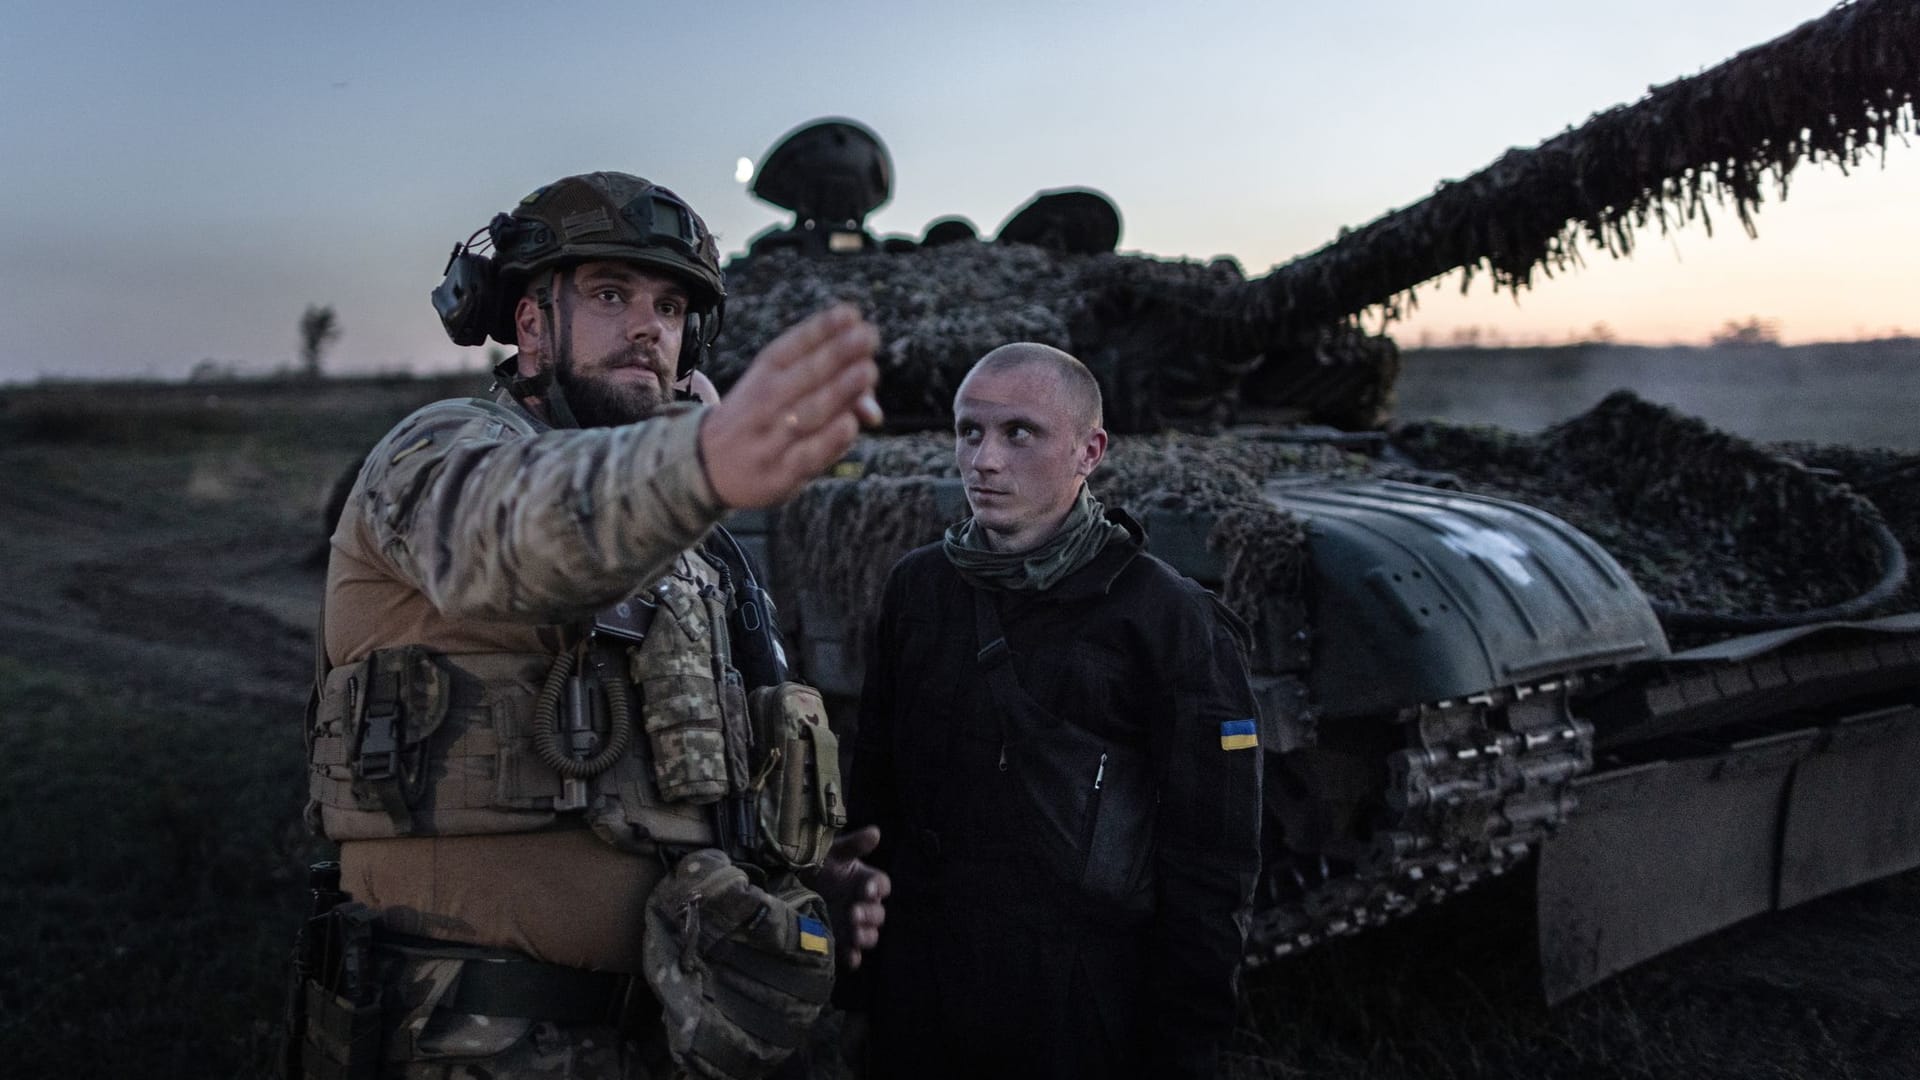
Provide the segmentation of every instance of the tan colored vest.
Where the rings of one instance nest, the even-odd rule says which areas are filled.
[[[535,701],[571,630],[557,626],[444,614],[417,587],[397,578],[380,546],[397,543],[417,549],[449,542],[431,532],[397,530],[420,512],[400,501],[432,489],[412,471],[467,445],[534,437],[539,428],[515,405],[469,400],[434,403],[409,416],[370,454],[334,537],[323,635],[328,656],[349,661],[324,672],[309,733],[309,823],[335,841],[437,836],[480,836],[587,827],[623,852],[650,853],[659,845],[702,846],[717,839],[707,809],[674,792],[672,733],[646,731],[644,690],[628,680],[634,736],[626,752],[602,773],[569,785],[535,750]],[[667,669],[707,674],[703,706],[716,713],[723,705],[715,677],[729,670],[720,574],[701,557],[683,551],[656,585],[661,612],[679,611],[678,629],[648,646],[659,669],[663,647]],[[675,415],[650,424],[656,451],[637,450],[660,478],[651,493],[664,500],[655,515],[664,522],[697,513],[703,489],[679,507],[672,494],[695,483],[697,417]],[[566,559],[565,549],[505,551],[493,535],[465,534],[463,557],[494,568],[492,575],[538,574],[540,558]],[[505,471],[485,482],[509,494],[532,481],[532,474]],[[655,744],[668,745],[667,798],[653,764]],[[599,649],[624,676],[627,660],[616,645]],[[474,588],[512,589],[483,574]],[[720,788],[744,786],[744,776],[721,777]],[[395,531],[390,537],[369,528],[369,516]],[[671,727],[672,715],[651,720]],[[599,723],[603,744],[611,733]]]
[[[658,678],[634,682],[642,673],[618,643],[596,645],[626,683],[633,731],[629,747],[606,771],[580,781],[574,790],[535,750],[535,702],[557,657],[547,653],[442,653],[419,646],[388,648],[329,672],[322,685],[310,742],[310,810],[324,834],[337,841],[420,836],[463,836],[529,832],[586,825],[615,848],[639,854],[672,847],[711,846],[716,836],[706,804],[745,779],[719,774],[708,798],[661,797],[662,784],[673,785],[685,768],[679,750],[693,734],[712,726],[717,747],[721,717],[743,724],[744,702],[738,690],[712,678],[726,669],[724,628],[712,624],[722,605],[701,596],[719,577],[700,557],[687,556],[650,594],[661,604],[651,635],[652,669],[674,673],[670,686]],[[599,743],[609,743],[612,733],[604,707],[595,718]],[[656,759],[670,762],[664,773],[656,771]]]

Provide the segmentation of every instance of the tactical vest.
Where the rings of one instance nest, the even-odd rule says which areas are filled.
[[[615,848],[639,854],[715,847],[770,868],[816,866],[845,818],[836,744],[817,691],[789,682],[754,692],[752,710],[729,641],[730,574],[689,552],[662,579],[602,615],[579,645],[556,654],[442,653],[422,645],[394,646],[320,673],[308,726],[309,824],[335,841],[404,837],[502,834],[586,826]],[[490,402],[475,402],[530,437],[527,421]]]
[[[551,654],[442,654],[418,645],[386,649],[328,672],[319,696],[309,749],[311,805],[326,836],[337,841],[411,836],[513,833],[584,824],[623,851],[651,852],[659,845],[708,847],[719,841],[707,806],[731,788],[723,766],[717,783],[690,793],[669,778],[665,795],[655,771],[656,740],[696,752],[668,758],[669,771],[684,777],[724,750],[726,726],[745,731],[744,703],[736,681],[723,697],[710,632],[696,640],[668,624],[673,607],[689,615],[708,605],[685,581],[671,577],[660,587],[675,595],[656,620],[660,643],[695,646],[669,660],[680,670],[673,687],[635,685],[632,667],[645,643],[632,649],[599,641],[589,648],[589,665],[603,670],[565,677],[553,727],[559,742],[583,742],[567,721],[584,718],[602,749],[614,739],[612,715],[599,704],[614,696],[597,682],[608,666],[621,664],[611,677],[625,682],[632,725],[660,738],[633,737],[602,772],[578,779],[564,777],[537,752],[539,701],[561,659]],[[660,699],[648,710],[647,689]],[[583,701],[567,693],[589,688]]]

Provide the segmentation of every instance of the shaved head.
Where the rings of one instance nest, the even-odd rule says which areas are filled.
[[[1103,400],[1098,382],[1086,366],[1073,356],[1052,346],[1033,342],[1017,342],[995,348],[977,361],[963,382],[972,380],[976,375],[1009,371],[1030,366],[1040,366],[1052,372],[1070,415],[1081,433],[1103,427]]]
[[[963,480],[974,523],[995,551],[1014,552],[1029,550],[1053,535],[1076,504],[1085,480],[1101,462],[1109,439],[1102,424],[1100,388],[1090,372],[1076,359],[1052,346],[1018,342],[995,349],[975,364],[959,387],[954,400],[956,465]]]

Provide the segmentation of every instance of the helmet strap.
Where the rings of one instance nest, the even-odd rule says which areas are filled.
[[[556,316],[555,294],[564,298],[569,290],[562,288],[570,271],[556,269],[552,283],[535,287],[533,297],[542,314],[546,329],[545,339],[550,345],[547,361],[539,372],[528,377],[519,373],[519,352],[504,359],[493,370],[495,388],[504,387],[510,395],[524,404],[531,397],[543,402],[551,426],[558,428],[580,428],[579,423],[556,376],[560,358],[570,346],[570,319]],[[568,331],[568,340],[562,341],[558,335]],[[568,310],[563,314],[570,317],[572,305],[566,304]]]
[[[557,374],[563,357],[571,355],[571,269],[556,269],[550,284],[536,289],[535,299],[546,322],[547,340],[552,346],[552,354],[543,373],[547,378],[544,399],[551,423],[555,428],[578,428],[582,426],[571,408]]]

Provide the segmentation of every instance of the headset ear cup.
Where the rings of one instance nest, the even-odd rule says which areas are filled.
[[[677,378],[683,379],[693,371],[699,368],[708,360],[724,326],[725,301],[721,299],[707,312],[689,314],[683,336]]]
[[[704,364],[711,343],[707,331],[711,316],[698,313],[689,313],[686,317],[678,360],[676,380],[684,379]]]
[[[450,339],[458,346],[476,346],[484,344],[491,331],[497,337],[496,319],[498,306],[496,277],[491,259],[461,247],[451,258],[443,281],[432,292],[432,302]]]

